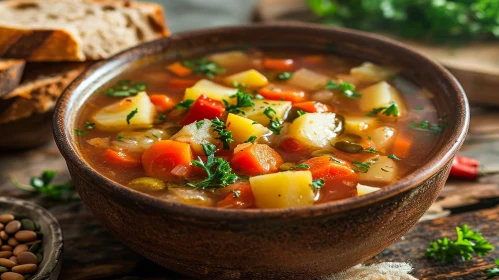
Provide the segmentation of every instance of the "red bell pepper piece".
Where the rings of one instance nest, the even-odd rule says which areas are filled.
[[[461,156],[456,156],[453,160],[450,173],[450,177],[458,179],[462,179],[477,180],[479,173],[479,161],[475,159],[470,158]]]
[[[214,119],[218,117],[221,117],[225,109],[224,105],[219,101],[211,99],[204,95],[201,95],[194,103],[191,107],[185,118],[179,123],[182,125],[186,125],[191,123],[197,121],[205,119]]]

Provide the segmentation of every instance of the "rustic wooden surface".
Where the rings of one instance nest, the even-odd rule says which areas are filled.
[[[35,201],[50,210],[59,221],[63,229],[65,245],[63,267],[60,279],[144,279],[148,280],[159,279],[177,280],[187,278],[164,269],[140,256],[123,245],[106,231],[80,201],[65,203],[57,203],[30,194],[15,188],[12,183],[13,178],[27,184],[29,177],[40,174],[44,169],[53,169],[58,171],[57,181],[65,181],[69,179],[65,164],[53,142],[45,146],[31,151],[16,153],[4,153],[0,155],[0,195],[16,197]],[[442,193],[442,199],[435,204],[427,218],[442,217],[437,219],[419,223],[401,239],[369,262],[394,261],[407,261],[414,265],[413,275],[421,279],[485,279],[484,269],[493,267],[493,258],[499,258],[499,250],[484,258],[480,258],[466,263],[458,262],[451,264],[445,264],[425,259],[423,255],[429,241],[445,236],[454,237],[454,227],[465,223],[474,229],[480,230],[486,238],[499,248],[499,236],[496,232],[499,228],[499,175],[483,177],[479,182],[449,182]],[[461,154],[474,156],[484,162],[492,169],[499,167],[499,111],[485,108],[474,108],[472,112],[472,123],[470,133]]]

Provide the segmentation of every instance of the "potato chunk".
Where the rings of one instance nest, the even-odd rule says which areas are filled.
[[[397,105],[399,114],[398,117],[402,116],[406,114],[406,108],[398,90],[386,82],[383,81],[364,89],[361,91],[362,97],[359,101],[359,105],[361,110],[365,112],[371,112],[375,108],[385,107],[390,105],[393,101]],[[381,113],[378,113],[379,116],[385,116]]]
[[[148,96],[145,92],[141,92],[134,96],[125,98],[115,103],[105,107],[96,112],[92,117],[93,121],[99,129],[103,130],[116,131],[126,129],[144,128],[151,127],[154,121],[155,109]],[[129,119],[129,124],[127,121],[127,116]]]
[[[350,71],[351,76],[356,79],[366,82],[377,82],[388,79],[391,76],[397,73],[397,71],[393,69],[388,68],[379,66],[370,62],[365,62],[357,67],[352,68]]]
[[[362,196],[379,190],[382,188],[368,186],[360,184],[357,184],[356,188],[357,190],[357,194],[358,196]]]
[[[227,130],[231,131],[234,141],[235,145],[243,143],[253,136],[257,137],[257,139],[271,132],[267,128],[262,125],[258,123],[254,123],[254,121],[244,117],[229,113],[226,123],[227,125]]]
[[[359,173],[359,180],[363,182],[374,182],[382,184],[388,184],[392,183],[397,179],[398,169],[395,161],[391,159],[386,156],[381,156],[372,164],[367,173]]]
[[[264,114],[265,108],[271,107],[276,113],[274,117],[280,120],[284,119],[287,113],[291,109],[292,103],[289,101],[261,100],[254,100],[255,107],[250,107],[242,108],[247,118],[257,122],[263,125],[267,125],[270,123],[270,119]]]
[[[288,80],[288,83],[306,90],[317,90],[324,86],[330,79],[329,77],[307,69],[303,68],[298,70],[293,74],[292,78]]]
[[[193,87],[186,89],[184,96],[184,100],[189,99],[196,100],[200,96],[204,94],[211,99],[220,101],[224,99],[228,101],[230,100],[230,96],[236,94],[237,90],[238,89],[226,87],[215,83],[205,79],[202,79],[196,83]]]
[[[205,118],[204,120],[192,123],[183,127],[179,132],[172,136],[170,140],[174,140],[178,142],[188,143],[197,155],[205,155],[201,144],[212,144],[217,145],[220,140],[214,139],[219,136],[213,130],[211,126],[211,121]]]
[[[377,150],[383,153],[387,150],[386,149],[390,147],[395,139],[396,133],[395,129],[387,126],[383,126],[376,129],[371,133],[370,134],[372,140],[375,144]]]
[[[228,68],[239,67],[245,67],[249,65],[250,64],[250,60],[248,56],[248,55],[241,51],[230,51],[226,52],[223,52],[212,54],[207,57],[207,59],[217,64],[222,67]]]
[[[362,134],[369,129],[376,127],[377,123],[377,119],[374,117],[345,117],[345,128],[346,132],[360,135]]]
[[[256,205],[260,208],[278,208],[299,207],[311,205],[314,203],[314,193],[311,186],[312,182],[312,175],[310,171],[289,171],[283,172],[250,177],[251,188],[255,198]]]
[[[224,80],[227,84],[231,86],[235,83],[241,84],[252,88],[258,87],[262,87],[268,84],[268,79],[262,74],[256,70],[252,69],[249,70],[234,74],[225,78]]]
[[[293,138],[305,145],[314,148],[323,148],[329,145],[330,141],[336,137],[342,128],[342,124],[337,119],[335,113],[308,113],[301,116],[294,120],[289,127],[288,132],[288,136]]]

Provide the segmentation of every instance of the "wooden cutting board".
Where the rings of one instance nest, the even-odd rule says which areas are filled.
[[[443,46],[427,45],[414,41],[391,37],[407,44],[413,48],[439,61],[451,71],[459,81],[467,93],[468,98],[471,103],[491,106],[492,105],[499,106],[499,42],[475,42],[461,46]],[[301,21],[317,21],[317,18],[308,8],[305,0],[260,0],[257,6],[255,14],[255,20],[260,21],[298,20]]]

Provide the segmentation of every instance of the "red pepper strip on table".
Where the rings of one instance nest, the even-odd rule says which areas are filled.
[[[453,160],[450,173],[450,177],[456,179],[461,179],[476,180],[479,176],[492,174],[499,173],[499,170],[480,170],[480,162],[477,160],[472,158],[461,156],[456,156]]]

